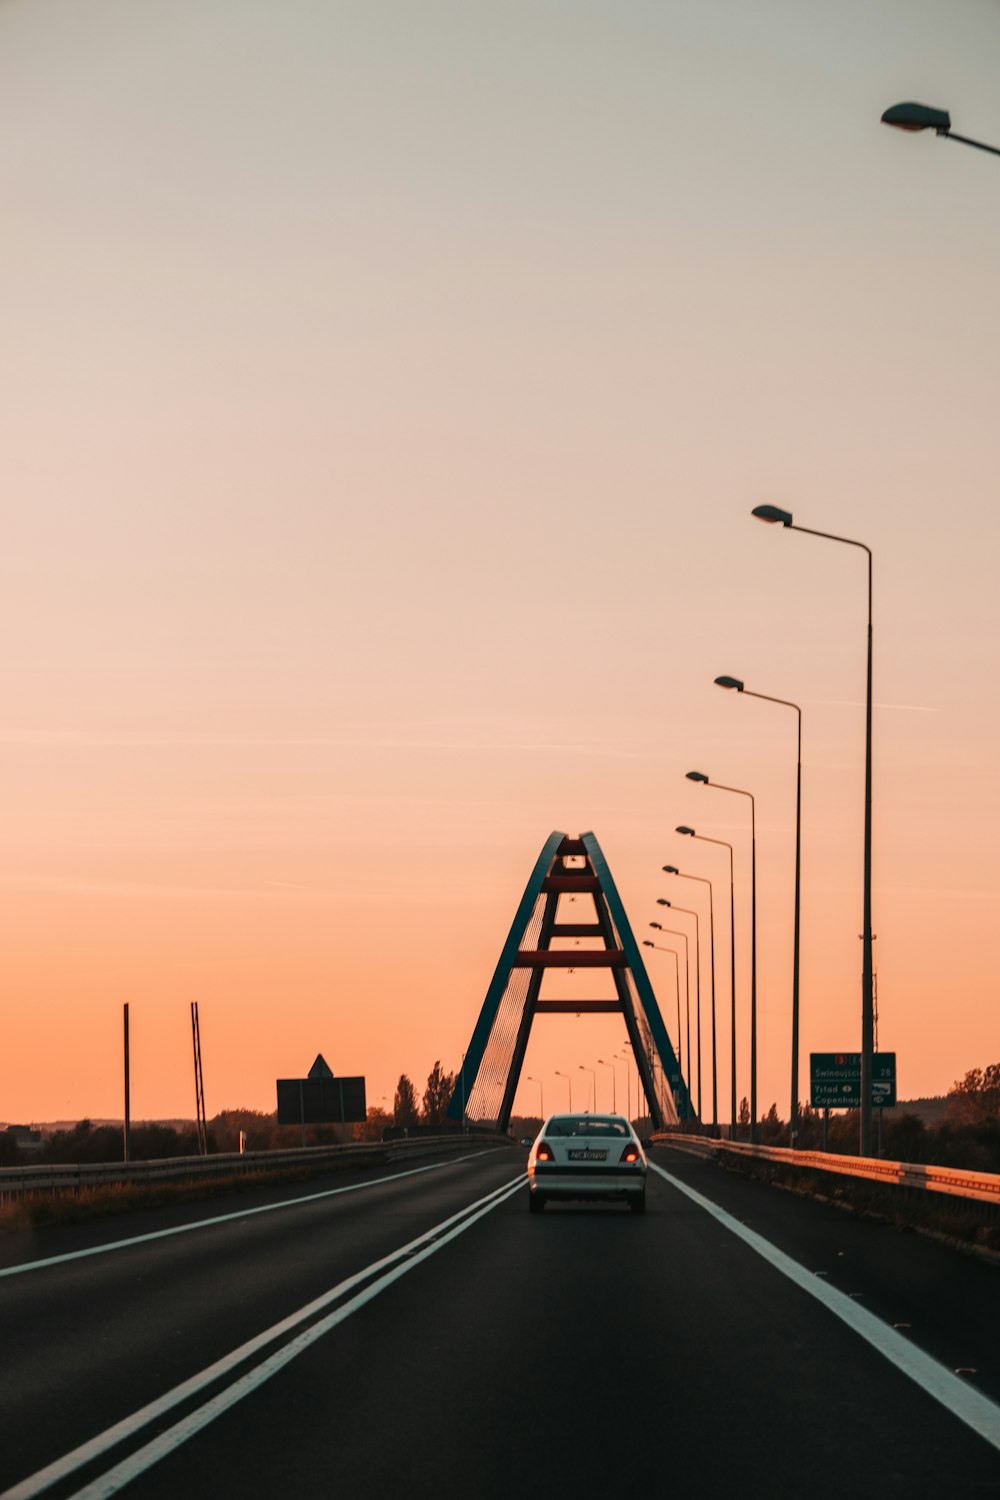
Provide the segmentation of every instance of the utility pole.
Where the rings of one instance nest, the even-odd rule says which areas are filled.
[[[124,1078],[123,1156],[123,1163],[128,1164],[130,1157],[130,1055],[129,1032],[129,1006],[126,1002],[123,1007]]]
[[[191,1015],[195,1081],[198,1151],[201,1156],[207,1155],[207,1134],[203,1082],[198,1002],[191,1002]]]

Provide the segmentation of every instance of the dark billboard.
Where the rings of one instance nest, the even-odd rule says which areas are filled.
[[[303,1079],[277,1079],[277,1112],[279,1124],[309,1124],[363,1122],[367,1118],[365,1077],[312,1077]]]

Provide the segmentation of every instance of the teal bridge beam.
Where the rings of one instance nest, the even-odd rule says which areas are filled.
[[[694,1116],[691,1101],[637,943],[605,857],[593,832],[574,838],[557,831],[548,837],[531,873],[504,944],[461,1067],[448,1110],[449,1120],[507,1131],[534,1018],[537,1014],[615,1012],[622,1016],[654,1129]],[[542,976],[549,969],[571,968],[585,975],[595,968],[610,970],[615,990],[615,999],[542,999]],[[569,897],[593,901],[593,916],[584,921],[568,919],[562,903]],[[593,947],[569,949],[553,946],[554,940],[570,937],[593,940]]]

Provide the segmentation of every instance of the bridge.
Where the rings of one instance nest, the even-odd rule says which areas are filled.
[[[483,1500],[664,1493],[759,1500],[1000,1494],[1000,1317],[996,1263],[840,1210],[831,1201],[787,1193],[721,1166],[748,1153],[764,1162],[806,1155],[666,1132],[650,1147],[646,1213],[639,1219],[618,1203],[551,1203],[544,1217],[528,1213],[525,1151],[491,1127],[506,1128],[536,1015],[619,1014],[633,1049],[651,1121],[658,1130],[693,1116],[671,1041],[605,857],[594,834],[551,833],[531,871],[478,1016],[451,1106],[453,1121],[477,1128],[383,1147],[316,1148],[287,1154],[290,1166],[328,1175],[283,1185],[243,1180],[239,1194],[0,1240],[0,1412],[0,1500],[104,1500],[125,1490],[137,1500],[272,1500],[272,1496],[433,1497],[453,1483]],[[881,1180],[885,1191],[960,1193],[997,1215],[1000,1178],[824,1156],[811,1169]],[[572,968],[579,988],[603,974],[605,995],[548,993],[545,976]],[[220,1159],[197,1157],[198,1170],[220,1170]]]
[[[449,1109],[449,1119],[489,1125],[507,1131],[534,1019],[540,1014],[571,1015],[613,1013],[621,1015],[634,1058],[653,1129],[693,1117],[689,1095],[638,946],[603,852],[593,832],[573,838],[556,830],[546,840],[531,873],[504,944],[459,1073]],[[553,998],[543,995],[544,976],[553,971],[573,971],[580,985],[600,970],[611,974],[615,997],[593,998],[585,989],[580,996]]]
[[[715,1162],[666,1145],[651,1148],[647,1215],[638,1219],[620,1205],[551,1205],[543,1217],[528,1215],[524,1151],[511,1144],[470,1140],[462,1155],[409,1157],[320,1179],[0,1241],[1,1412],[0,1489],[6,1500],[94,1500],[124,1492],[138,1500],[273,1500],[273,1496],[434,1497],[452,1483],[483,1499],[633,1494],[844,1500],[844,1496],[995,1496],[1000,1486],[1000,1311],[996,1267],[948,1247],[721,1170]]]

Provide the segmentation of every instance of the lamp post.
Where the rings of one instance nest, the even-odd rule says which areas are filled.
[[[583,1065],[578,1065],[579,1070],[590,1073],[592,1078],[592,1086],[593,1092],[592,1097],[593,1109],[596,1113],[596,1069],[587,1068]]]
[[[613,1054],[613,1059],[624,1062],[626,1073],[626,1116],[629,1116],[631,1112],[631,1101],[630,1092],[631,1084],[628,1060],[624,1052],[618,1052]]]
[[[755,828],[755,800],[752,793],[746,790],[728,786],[712,781],[707,775],[698,771],[688,771],[686,779],[749,798],[751,811],[751,1055],[750,1107],[751,1111],[750,1138],[752,1143],[756,1143],[759,1137],[756,1084],[757,1068],[757,1023],[756,900],[756,851]]]
[[[712,1122],[714,1131],[718,1132],[717,1077],[717,1044],[716,1021],[715,970],[713,886],[710,879],[681,872],[676,866],[667,865],[662,867],[663,872],[704,884],[708,887],[709,901],[710,933],[711,1022],[712,1048]]]
[[[936,134],[974,147],[992,154],[1000,155],[1000,148],[957,134],[951,130],[950,116],[947,111],[912,102],[905,102],[890,107],[884,111],[880,122],[908,132],[918,132],[932,128]]]
[[[872,1151],[872,1122],[871,1082],[874,1041],[873,969],[871,896],[872,872],[872,687],[873,663],[873,562],[871,548],[859,541],[795,525],[791,513],[770,505],[759,505],[751,512],[755,517],[770,523],[780,523],[783,527],[860,549],[867,556],[868,602],[866,695],[864,845],[863,868],[863,933],[860,1146],[861,1156],[870,1156]]]
[[[702,1112],[701,1082],[702,1078],[701,1051],[700,970],[700,923],[697,911],[681,907],[664,898],[657,898],[657,904],[694,917],[696,934],[695,941],[696,997],[696,1066],[697,1100],[696,1111],[699,1122],[703,1121]],[[688,1054],[689,1060],[689,1077],[691,1070],[691,1051],[689,1042]]]
[[[572,1101],[572,1095],[571,1076],[556,1069],[555,1076],[561,1076],[567,1081],[568,1091],[568,1096],[569,1112],[573,1114]]]
[[[545,1118],[543,1096],[543,1086],[541,1080],[529,1077],[525,1077],[527,1082],[536,1083],[539,1088],[540,1113],[543,1123]]]
[[[652,921],[648,924],[651,929],[660,931],[668,935],[676,936],[683,940],[685,956],[686,1034],[686,1053],[688,1060],[686,1084],[689,1108],[691,1100],[691,1060],[692,1056],[691,1037],[690,976],[689,953],[689,942],[688,935],[680,929],[666,929],[658,922]],[[678,1046],[680,1050],[680,1024],[678,1020]]]
[[[629,1082],[629,1116],[632,1116],[632,1100],[631,1096],[632,1076],[632,1065],[634,1061],[634,1055],[632,1044],[627,1040],[622,1043],[622,1055],[626,1063],[626,1069]],[[639,1089],[637,1076],[635,1095],[635,1116],[638,1117],[639,1107]],[[638,1074],[638,1068],[635,1073]]]
[[[657,945],[652,940],[644,939],[641,944],[656,951],[670,954],[675,960],[677,1030],[677,1064],[681,1082],[684,1083],[683,1067],[681,1055],[681,1028],[680,1005],[679,970],[679,954],[674,949]],[[652,926],[660,927],[655,922]]]
[[[736,1139],[737,1098],[736,1056],[737,1052],[735,971],[734,881],[734,865],[733,846],[728,842],[700,835],[692,828],[680,824],[675,830],[679,834],[724,847],[729,851],[730,883],[731,953],[731,1122],[730,1139]]]
[[[800,706],[792,702],[747,689],[741,680],[726,675],[715,678],[716,685],[750,697],[792,708],[797,714],[796,815],[794,893],[793,956],[791,1064],[791,1093],[789,1143],[792,1150],[797,1147],[799,1104],[798,1080],[799,1076],[800,962],[801,827],[802,714]]]
[[[606,1061],[602,1059],[598,1059],[598,1065],[609,1067],[612,1077],[612,1113],[617,1114],[616,1095],[616,1081],[614,1064]]]

